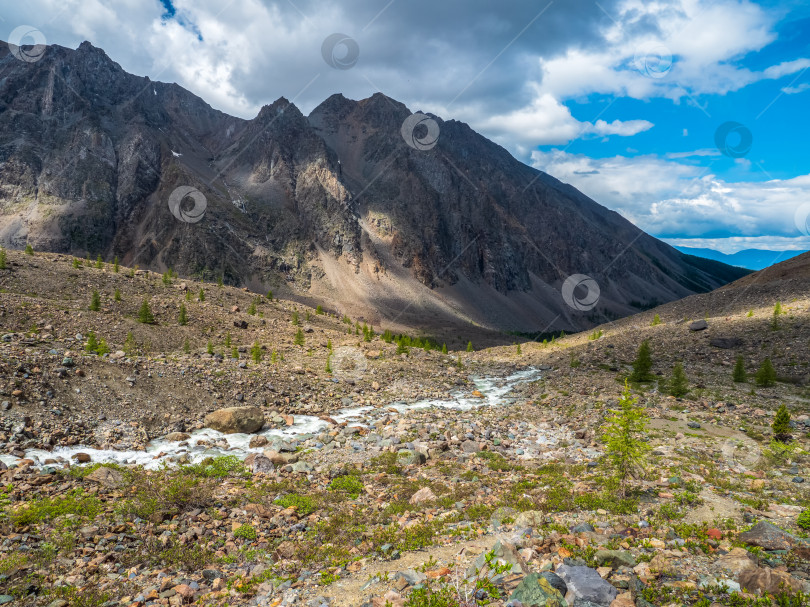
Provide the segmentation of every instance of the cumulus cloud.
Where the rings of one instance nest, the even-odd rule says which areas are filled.
[[[740,182],[726,182],[706,168],[652,155],[596,159],[556,150],[549,152],[535,151],[532,155],[532,165],[578,188],[592,198],[621,213],[632,222],[651,234],[665,238],[710,238],[725,239],[731,237],[758,238],[765,234],[772,238],[798,243],[795,248],[807,247],[808,239],[808,218],[810,214],[810,174],[789,179],[751,180]]]

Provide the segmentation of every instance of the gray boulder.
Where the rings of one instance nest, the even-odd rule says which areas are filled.
[[[587,601],[601,607],[608,607],[618,594],[616,588],[602,578],[596,570],[586,566],[575,566],[561,565],[556,572],[566,584],[568,589],[578,600]]]

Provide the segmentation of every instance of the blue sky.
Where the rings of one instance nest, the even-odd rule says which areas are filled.
[[[727,253],[750,247],[782,249],[810,248],[810,120],[810,7],[801,1],[755,2],[748,0],[526,0],[496,3],[486,0],[199,0],[33,0],[3,7],[1,25],[10,32],[23,24],[40,30],[48,42],[75,47],[85,39],[102,48],[128,71],[185,86],[222,111],[248,118],[282,95],[292,100],[306,113],[335,91],[358,100],[380,90],[412,108],[463,121],[510,150],[519,159],[576,186],[602,204],[616,210],[647,231],[674,244],[714,247]],[[355,39],[359,53],[348,69],[334,69],[324,60],[322,44],[334,32]],[[717,145],[717,131],[730,123],[729,136]],[[750,141],[750,149],[736,150],[740,133]]]

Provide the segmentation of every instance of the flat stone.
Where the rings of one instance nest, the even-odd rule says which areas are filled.
[[[424,487],[418,491],[409,499],[409,503],[413,505],[420,504],[426,502],[435,501],[437,497],[432,490],[428,487]]]
[[[766,550],[789,550],[792,546],[807,543],[791,534],[786,532],[772,524],[764,521],[757,524],[749,530],[739,535],[737,539],[749,545],[758,546]]]
[[[534,573],[530,573],[525,577],[509,596],[509,601],[514,603],[517,602],[526,607],[567,607],[567,604],[562,594],[550,584],[548,580],[540,574]]]
[[[119,488],[125,484],[125,475],[120,471],[106,466],[102,466],[86,476],[86,480],[98,483],[109,488]]]
[[[598,550],[595,555],[595,559],[598,564],[604,566],[616,567],[623,566],[633,568],[636,564],[636,560],[629,551],[621,550]]]
[[[706,320],[698,320],[690,323],[688,327],[690,331],[700,331],[708,329],[708,324]]]

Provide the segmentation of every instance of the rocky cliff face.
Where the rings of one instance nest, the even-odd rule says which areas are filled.
[[[224,277],[227,282],[318,298],[377,325],[406,324],[429,328],[470,321],[484,327],[528,331],[578,329],[646,307],[717,287],[744,274],[740,269],[683,255],[572,188],[521,163],[462,123],[413,114],[402,104],[379,94],[360,102],[333,95],[306,117],[283,97],[248,121],[224,115],[181,87],[127,74],[100,50],[85,42],[76,50],[50,45],[41,61],[26,64],[0,48],[0,241],[3,245],[102,256],[158,270],[171,267],[183,274]],[[594,308],[576,311],[562,300],[560,285],[571,274],[588,274],[599,284],[600,298]]]

